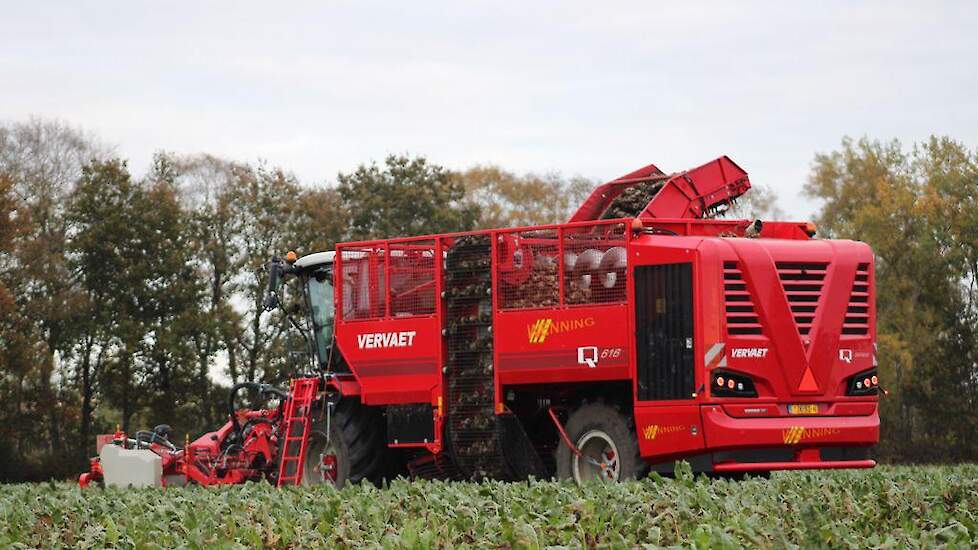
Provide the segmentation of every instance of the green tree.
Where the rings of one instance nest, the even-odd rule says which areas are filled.
[[[77,322],[84,332],[78,351],[82,398],[82,433],[84,441],[93,422],[94,400],[99,395],[118,410],[122,425],[127,430],[137,413],[141,422],[157,418],[176,422],[178,410],[188,419],[200,416],[199,412],[187,407],[186,396],[193,381],[194,352],[191,342],[203,321],[199,307],[203,296],[203,285],[194,268],[186,214],[181,210],[166,162],[158,162],[146,183],[133,181],[123,160],[95,161],[85,166],[67,214],[72,227],[68,243],[69,259],[86,298],[86,312]]]
[[[131,217],[140,229],[139,241],[152,252],[133,264],[142,268],[138,276],[142,282],[141,288],[132,289],[134,293],[144,299],[140,312],[144,320],[142,344],[142,369],[146,376],[150,392],[149,405],[154,417],[153,424],[164,422],[195,429],[206,427],[200,420],[210,418],[211,405],[205,400],[209,395],[210,379],[200,376],[197,368],[198,350],[195,346],[213,327],[206,309],[205,280],[197,270],[198,264],[193,261],[195,244],[191,213],[184,210],[179,202],[173,166],[163,157],[157,157],[151,172],[130,208]]]
[[[186,336],[194,351],[195,371],[189,376],[193,386],[188,395],[194,396],[200,415],[197,422],[200,426],[217,424],[224,415],[224,388],[214,383],[213,377],[222,378],[229,362],[236,364],[239,338],[242,330],[241,313],[235,306],[234,297],[238,291],[237,278],[246,262],[238,243],[238,236],[248,229],[235,214],[235,188],[240,178],[251,170],[248,166],[207,155],[191,155],[183,156],[162,152],[157,154],[156,165],[166,166],[167,180],[172,182],[183,211],[191,253],[187,259],[202,287],[202,299],[192,331]]]
[[[304,187],[283,170],[233,163],[205,155],[158,155],[146,178],[134,181],[123,160],[105,160],[104,150],[85,134],[55,122],[35,121],[0,126],[0,401],[0,478],[24,478],[73,473],[85,466],[94,433],[119,423],[142,428],[164,420],[193,433],[213,425],[224,413],[224,393],[211,377],[224,367],[232,380],[253,379],[279,382],[294,374],[285,343],[287,325],[279,314],[267,315],[261,310],[265,287],[264,261],[295,247],[300,254],[331,248],[347,227],[343,201],[335,187]]]
[[[978,452],[973,436],[978,427],[974,411],[978,401],[976,360],[974,266],[976,245],[978,172],[975,168],[975,155],[964,146],[947,138],[934,138],[906,153],[900,143],[846,139],[838,151],[817,155],[805,193],[825,201],[817,221],[824,237],[859,239],[871,245],[876,255],[879,359],[881,378],[891,394],[880,403],[883,426],[881,453],[892,459],[915,460],[974,459]]]
[[[0,401],[7,405],[0,414],[0,424],[10,425],[11,437],[3,437],[18,457],[17,462],[26,466],[17,472],[25,477],[34,475],[31,466],[40,466],[47,473],[78,467],[79,462],[66,463],[65,456],[78,456],[65,446],[65,442],[74,440],[79,416],[72,379],[72,351],[77,336],[75,318],[82,306],[82,297],[73,283],[65,258],[67,231],[65,205],[83,166],[90,158],[104,156],[104,148],[91,137],[62,123],[33,119],[23,123],[0,124],[0,174],[9,182],[8,195],[15,204],[17,228],[0,263],[0,278],[7,290],[9,311],[4,311],[4,322],[14,324],[19,361],[4,361],[0,366],[4,382],[0,388]]]
[[[128,431],[129,421],[140,405],[142,392],[137,389],[136,359],[142,335],[142,298],[134,294],[146,275],[137,264],[154,251],[140,241],[140,221],[132,218],[134,204],[140,200],[140,189],[132,180],[124,161],[115,159],[104,162],[98,161],[86,165],[72,197],[67,215],[71,228],[71,237],[68,243],[69,263],[85,299],[85,309],[77,320],[82,337],[75,352],[78,358],[77,372],[82,398],[81,440],[90,440],[96,396],[99,392],[121,411],[121,424]]]
[[[17,203],[13,195],[13,179],[8,175],[4,174],[0,174],[0,254],[9,255],[13,248],[14,237],[16,233],[18,225],[17,214]]]
[[[0,263],[6,267],[11,261],[10,255],[13,250],[14,238],[18,230],[20,223],[18,219],[17,202],[13,195],[13,181],[8,175],[0,174]],[[4,280],[0,278],[0,322],[5,322],[2,326],[3,330],[0,334],[0,349],[5,353],[9,352],[11,339],[14,335],[10,330],[9,323],[16,313],[13,297]],[[1,364],[0,375],[6,376],[10,371],[10,363],[9,359]]]
[[[338,241],[342,240],[348,225],[348,213],[345,209],[342,197],[335,187],[302,187],[296,201],[296,214],[289,231],[294,239],[292,246],[303,254],[333,249]]]
[[[281,310],[267,316],[264,311],[264,301],[268,280],[264,265],[272,256],[280,256],[298,241],[295,229],[301,216],[299,197],[302,190],[294,176],[282,170],[260,167],[240,173],[231,195],[232,215],[241,229],[230,242],[243,254],[243,262],[236,276],[237,298],[241,304],[241,328],[230,354],[229,373],[232,380],[280,382],[289,378],[290,372],[285,341],[290,326],[282,318]]]
[[[264,263],[273,255],[282,256],[290,248],[303,254],[332,248],[346,227],[346,217],[342,210],[342,201],[334,187],[302,187],[294,177],[282,170],[231,162],[207,155],[179,156],[160,152],[156,163],[164,163],[179,192],[180,200],[189,217],[195,253],[191,260],[206,287],[202,315],[206,325],[198,325],[201,330],[190,337],[197,352],[196,389],[202,402],[214,391],[207,384],[208,374],[216,373],[217,360],[232,381],[257,378],[272,380],[286,379],[290,374],[283,342],[287,327],[278,314],[265,314],[262,309],[265,287]]]
[[[32,402],[31,395],[32,385],[30,381],[38,366],[46,360],[45,349],[41,335],[36,331],[36,325],[24,316],[17,304],[14,295],[4,277],[0,277],[0,397],[5,406],[0,409],[0,440],[6,442],[0,449],[0,479],[23,475],[22,466],[28,453],[32,450],[24,438],[43,435],[33,429],[32,414],[36,412],[40,404]],[[15,198],[13,180],[5,174],[0,174],[0,263],[6,268],[12,264],[16,238],[26,225]]]
[[[392,156],[386,158],[383,168],[374,163],[359,166],[352,174],[339,174],[337,188],[349,220],[347,237],[354,240],[396,237],[469,230],[478,218],[478,207],[465,201],[465,190],[460,182],[442,167],[430,163],[422,157]]]

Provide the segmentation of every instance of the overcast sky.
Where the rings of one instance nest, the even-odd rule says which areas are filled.
[[[690,168],[726,153],[750,173],[752,181],[776,188],[783,209],[796,218],[807,217],[816,206],[799,195],[815,153],[836,149],[843,135],[897,138],[907,143],[938,133],[978,146],[978,7],[977,3],[799,2],[693,4],[684,2],[385,2],[20,2],[4,0],[0,14],[0,120],[22,120],[32,115],[58,118],[93,132],[130,160],[135,173],[144,173],[154,151],[204,152],[244,161],[263,159],[291,170],[310,185],[335,181],[336,173],[391,153],[421,154],[451,169],[492,162],[510,169],[609,179],[651,162],[668,171]]]

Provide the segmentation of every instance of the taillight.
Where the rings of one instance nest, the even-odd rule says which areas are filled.
[[[757,393],[753,382],[748,376],[741,374],[728,371],[716,370],[711,373],[712,380],[711,383],[711,395],[719,397],[757,397]]]
[[[846,395],[858,396],[869,395],[877,395],[879,388],[879,379],[875,370],[871,370],[858,373],[849,378]]]

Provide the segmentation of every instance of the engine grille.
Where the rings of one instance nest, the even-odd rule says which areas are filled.
[[[809,334],[822,293],[824,281],[829,264],[817,262],[777,262],[776,267],[799,334],[804,335]]]
[[[762,327],[759,320],[752,297],[746,285],[738,262],[724,262],[723,268],[725,305],[728,335],[762,335]]]
[[[825,278],[830,264],[825,262],[776,262],[776,269],[799,335],[809,335],[823,292]],[[728,335],[759,335],[763,333],[752,296],[747,288],[739,262],[729,261],[723,263],[725,306]],[[859,263],[857,269],[851,291],[842,330],[842,335],[867,335],[869,331],[869,263]]]

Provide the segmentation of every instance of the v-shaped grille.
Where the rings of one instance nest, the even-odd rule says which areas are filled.
[[[829,263],[821,262],[777,262],[776,267],[799,334],[804,335],[809,334],[822,293],[824,281]]]
[[[738,262],[724,262],[723,267],[724,288],[727,328],[728,335],[762,335],[762,330],[752,297],[746,285]]]

